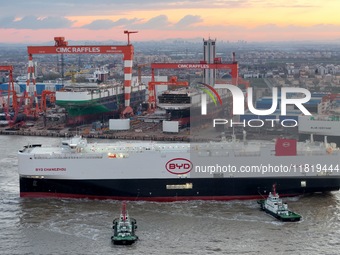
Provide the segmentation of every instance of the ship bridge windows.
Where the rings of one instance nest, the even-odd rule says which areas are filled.
[[[183,184],[168,184],[166,185],[166,189],[172,190],[179,189],[191,189],[193,188],[193,184],[191,183],[187,183]]]
[[[185,93],[186,94],[163,94],[160,96],[158,96],[159,102],[159,103],[170,104],[190,104],[191,102],[191,98],[189,95]]]

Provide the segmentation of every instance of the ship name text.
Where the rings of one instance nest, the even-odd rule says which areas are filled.
[[[66,171],[66,168],[35,168],[35,171],[41,172],[44,171]]]

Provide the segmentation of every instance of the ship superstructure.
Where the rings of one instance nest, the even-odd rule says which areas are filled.
[[[312,140],[319,141],[333,142],[339,144],[340,144],[340,94],[330,94],[323,97],[322,102],[318,106],[318,114],[314,114],[311,116],[299,116],[299,137],[301,141],[312,135]]]
[[[201,119],[211,119],[220,115],[225,116],[226,111],[231,107],[227,108],[227,103],[231,101],[228,98],[229,95],[226,89],[216,89],[223,101],[223,106],[218,105],[217,107],[209,96],[207,100],[209,111],[209,115],[205,116],[201,116],[201,103],[202,91],[196,86],[192,86],[194,87],[182,88],[173,90],[169,90],[165,91],[157,97],[159,101],[157,106],[162,109],[166,110],[167,116],[172,120],[179,121],[180,126],[185,126],[190,124],[190,117],[192,121],[193,120],[198,117]]]
[[[196,89],[188,87],[190,88],[184,88],[173,90],[169,90],[165,91],[160,95],[158,97],[158,107],[165,110],[170,120],[179,121],[179,126],[184,126],[189,125],[190,121],[190,108],[196,100],[197,105],[200,101],[200,93]]]

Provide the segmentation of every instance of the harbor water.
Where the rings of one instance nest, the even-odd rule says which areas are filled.
[[[69,199],[45,199],[19,198],[19,189],[17,152],[22,146],[30,143],[57,144],[60,138],[13,136],[0,136],[0,254],[159,254],[298,254],[340,254],[340,192],[335,192],[328,194],[316,194],[284,199],[292,210],[302,215],[302,221],[295,223],[284,223],[279,221],[259,210],[259,205],[254,201],[233,201],[229,202],[197,201],[164,203],[133,201],[127,203],[127,208],[131,217],[137,219],[139,241],[131,246],[114,246],[110,240],[112,233],[112,220],[119,215],[122,202],[107,200]]]

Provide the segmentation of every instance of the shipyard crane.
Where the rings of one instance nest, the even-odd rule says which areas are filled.
[[[141,84],[142,80],[141,75],[142,77],[141,72],[141,70],[142,68],[150,65],[150,63],[146,63],[142,64],[138,64],[137,66],[138,72],[138,83]]]
[[[0,71],[3,71],[8,72],[8,85],[6,93],[7,93],[7,99],[5,99],[5,96],[3,96],[2,105],[5,115],[10,127],[14,126],[17,120],[17,116],[19,112],[20,105],[18,101],[19,98],[23,99],[22,98],[22,97],[17,96],[14,86],[13,71],[13,66],[9,65],[7,66],[0,66]],[[10,113],[12,112],[13,114]]]
[[[41,104],[40,109],[44,112],[46,113],[47,107],[46,100],[47,102],[47,97],[49,97],[51,103],[54,103],[56,98],[55,97],[55,93],[54,91],[44,90],[43,89],[41,96]]]
[[[229,63],[222,63],[222,62],[221,58],[214,58],[214,59],[213,63],[208,63],[205,61],[201,61],[198,63],[151,63],[151,82],[155,81],[155,74],[154,69],[204,69],[202,70],[209,69],[230,70],[231,79],[230,83],[233,85],[238,86],[242,84],[247,88],[250,86],[249,82],[239,77],[238,72],[238,63],[236,60],[235,54],[233,51],[232,57],[232,61]],[[228,107],[232,109],[233,106]],[[214,84],[210,85],[214,86]],[[245,106],[246,108],[246,103]]]
[[[74,83],[76,82],[76,77],[75,75],[79,72],[77,72],[75,67],[72,65],[70,70],[65,73],[65,77],[69,77],[71,78],[71,82]]]
[[[236,85],[238,80],[238,64],[237,62],[224,64],[225,63],[216,63],[208,64],[203,61],[199,62],[201,63],[151,63],[151,69],[152,81],[154,81],[155,74],[154,73],[154,69],[228,69],[231,71],[232,83]]]
[[[54,46],[28,46],[27,48],[29,59],[27,72],[28,72],[26,85],[26,89],[24,93],[25,101],[25,113],[36,116],[38,112],[40,112],[37,96],[36,87],[36,81],[34,73],[33,55],[38,54],[55,54],[59,55],[68,54],[123,54],[124,66],[124,89],[125,107],[130,107],[131,87],[132,71],[132,67],[134,52],[134,47],[130,43],[130,33],[137,33],[137,31],[127,31],[127,30],[123,33],[128,35],[128,45],[90,45],[70,46],[64,37],[54,37],[55,42]],[[32,76],[34,104],[31,96],[29,95],[30,89],[31,78]]]
[[[3,99],[3,104],[5,104],[8,106],[12,105],[11,104],[11,95],[13,98],[13,106],[14,108],[17,106],[15,101],[16,97],[14,86],[13,71],[13,66],[9,65],[7,66],[0,66],[0,71],[3,71],[8,73],[8,81],[7,96],[7,100]],[[15,93],[15,97],[14,95]]]
[[[233,52],[232,58],[232,62],[230,63],[222,63],[221,58],[215,58],[213,63],[208,63],[205,61],[201,61],[198,63],[180,63],[182,62],[176,63],[151,63],[151,81],[155,81],[155,76],[154,69],[213,69],[226,70],[230,70],[231,78],[231,84],[238,86],[238,85],[243,84],[247,87],[249,87],[249,82],[244,80],[240,77],[238,75],[238,62],[237,62],[235,57],[235,53]]]
[[[126,45],[130,45],[130,34],[134,33],[138,33],[138,31],[130,31],[126,30],[125,29],[124,34],[127,34],[128,38],[128,44]]]
[[[154,111],[156,108],[156,103],[155,86],[160,85],[166,85],[183,86],[187,86],[189,85],[187,81],[178,81],[176,76],[171,76],[169,81],[167,82],[163,81],[155,82],[157,81],[152,81],[148,83],[148,94],[149,92],[148,101],[148,111]]]

